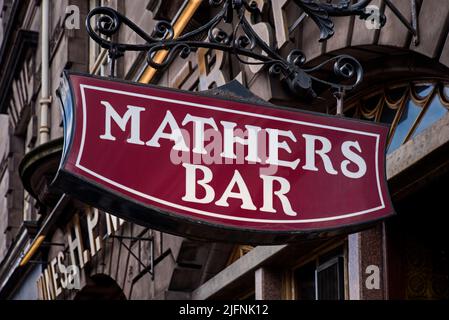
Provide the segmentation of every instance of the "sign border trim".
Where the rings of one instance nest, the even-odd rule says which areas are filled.
[[[344,128],[317,124],[266,115],[256,114],[249,112],[218,107],[172,99],[128,92],[96,86],[79,84],[82,99],[83,111],[83,122],[82,134],[79,151],[75,166],[91,175],[104,181],[111,185],[143,198],[168,206],[199,215],[207,216],[226,220],[243,221],[253,223],[294,224],[301,224],[323,222],[340,220],[363,215],[381,210],[385,208],[385,200],[382,196],[382,192],[380,183],[378,154],[379,150],[380,138],[379,134],[368,133]],[[202,210],[191,208],[163,200],[130,188],[103,176],[81,165],[81,160],[84,148],[87,118],[87,111],[85,95],[85,89],[88,89],[126,95],[145,99],[162,101],[187,105],[192,107],[209,109],[222,112],[239,114],[248,116],[268,119],[313,127],[318,127],[330,130],[347,132],[376,138],[376,150],[375,155],[377,188],[381,206],[361,211],[356,213],[352,213],[326,218],[302,220],[276,220],[256,219],[227,216]]]

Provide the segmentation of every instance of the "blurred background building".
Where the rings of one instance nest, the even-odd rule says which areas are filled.
[[[392,124],[387,160],[387,177],[397,215],[363,232],[331,239],[276,246],[255,247],[225,243],[200,242],[165,234],[118,219],[61,194],[50,185],[58,166],[62,148],[62,125],[60,109],[55,95],[63,69],[108,76],[108,54],[89,38],[83,23],[89,10],[99,6],[112,6],[150,33],[157,20],[173,21],[184,32],[198,28],[214,13],[207,1],[193,0],[34,0],[0,0],[0,299],[357,299],[448,299],[448,251],[449,123],[449,0],[371,0],[387,17],[387,24],[379,30],[356,17],[335,17],[335,35],[327,41],[319,42],[319,31],[315,23],[303,13],[294,0],[255,1],[263,13],[262,21],[251,21],[264,40],[285,56],[293,48],[300,48],[307,56],[307,64],[313,66],[337,54],[348,53],[360,60],[365,70],[365,78],[362,84],[346,96],[345,116]],[[202,91],[215,88],[235,79],[256,95],[269,102],[294,108],[334,114],[335,100],[330,90],[318,90],[319,97],[311,102],[303,101],[284,88],[280,80],[271,78],[263,67],[241,65],[235,56],[200,48],[185,60],[177,59],[164,71],[157,72],[147,68],[145,55],[127,52],[117,63],[118,78],[192,91]],[[138,43],[142,41],[130,29],[123,29],[117,37],[121,42]],[[79,285],[70,279],[70,265],[79,267]],[[30,261],[21,267],[20,260],[31,249],[37,249]],[[45,235],[37,232],[44,227]]]

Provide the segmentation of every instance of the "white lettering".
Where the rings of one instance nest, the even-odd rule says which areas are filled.
[[[68,15],[65,21],[65,27],[69,30],[79,30],[80,28],[80,10],[78,6],[74,5],[70,5],[68,6],[67,6],[65,11],[66,15]]]
[[[363,177],[366,173],[367,169],[366,163],[362,157],[350,149],[354,148],[360,153],[362,152],[361,148],[358,142],[347,141],[342,144],[342,154],[349,160],[344,160],[341,164],[341,168],[342,172],[346,177],[354,179],[359,179]],[[349,171],[348,166],[352,163],[358,166],[358,171],[354,172]]]
[[[327,138],[319,136],[314,135],[302,134],[306,141],[306,159],[305,164],[303,167],[304,170],[315,171],[319,171],[316,165],[316,159],[315,155],[320,156],[323,162],[326,172],[332,175],[337,175],[338,173],[333,167],[331,160],[327,154],[331,151],[332,147],[331,142]],[[323,147],[319,150],[316,149],[316,141],[320,141]]]
[[[128,110],[122,118],[115,110],[109,102],[105,101],[101,101],[101,104],[106,108],[105,121],[105,134],[100,136],[100,139],[105,140],[116,141],[116,138],[112,135],[111,130],[111,120],[113,120],[119,127],[124,132],[130,119],[131,121],[131,137],[126,141],[129,143],[139,145],[144,145],[144,142],[140,140],[140,113],[145,110],[145,108],[132,106],[127,106]]]
[[[210,169],[204,166],[187,164],[182,164],[186,169],[186,193],[182,200],[189,202],[200,203],[205,204],[214,201],[215,193],[212,187],[208,185],[212,180],[213,177],[212,172]],[[197,184],[201,186],[205,191],[205,196],[201,199],[197,198],[196,193],[196,186]],[[196,173],[197,169],[198,170],[202,171],[204,177],[200,180],[197,180]]]
[[[99,214],[98,209],[93,208],[93,209],[88,210],[86,215],[87,217],[87,228],[89,239],[90,251],[91,257],[94,257],[96,254],[101,248],[101,240],[99,236],[95,236],[94,231],[94,230],[98,223],[99,219]]]
[[[58,268],[59,272],[61,275],[61,281],[60,279],[61,287],[64,289],[68,288],[67,287],[67,271],[65,266],[64,263],[65,256],[63,252],[59,252],[57,256],[58,264]]]
[[[59,287],[59,283],[58,279],[59,279],[58,273],[56,269],[56,265],[58,261],[56,256],[50,263],[50,267],[52,275],[53,285],[55,292],[55,297],[58,297],[62,292],[62,290],[60,286]]]
[[[84,267],[84,263],[83,254],[84,250],[81,238],[81,233],[79,220],[79,216],[75,215],[73,219],[71,224],[67,228],[67,239],[72,265],[78,265],[82,268]],[[77,263],[75,252],[77,250],[79,263]],[[72,235],[72,229],[74,234],[74,238]]]
[[[246,139],[236,136],[234,130],[237,125],[236,123],[224,121],[220,121],[224,129],[223,146],[223,151],[221,155],[223,157],[231,159],[238,159],[234,151],[234,144],[238,143],[242,145],[248,145],[248,156],[244,159],[251,162],[261,162],[261,160],[258,156],[258,134],[261,130],[261,127],[247,125],[245,126],[248,138]]]
[[[273,194],[277,196],[281,202],[285,214],[289,216],[297,216],[296,212],[292,210],[291,204],[289,200],[286,195],[290,190],[290,185],[289,181],[284,178],[280,177],[272,176],[266,176],[262,175],[261,177],[264,183],[264,197],[263,195],[264,202],[263,207],[259,210],[266,212],[276,213],[277,211],[273,205]],[[280,189],[277,191],[273,191],[274,180],[280,184]]]
[[[289,167],[295,170],[300,162],[299,159],[291,162],[287,161],[279,160],[279,149],[285,150],[291,154],[292,152],[290,147],[286,141],[279,142],[279,137],[286,137],[290,138],[293,142],[297,142],[296,138],[291,131],[287,131],[272,129],[266,129],[269,136],[269,156],[266,163],[278,166]]]
[[[125,222],[126,221],[108,213],[105,213],[107,231],[106,235],[109,236],[113,235],[118,230],[119,226],[122,226]]]
[[[248,188],[239,172],[240,171],[235,170],[234,175],[222,196],[216,203],[217,206],[229,207],[229,203],[226,201],[230,198],[241,199],[242,203],[241,208],[248,210],[257,210],[251,198]],[[238,192],[233,192],[233,190],[236,185],[238,188]]]
[[[365,285],[368,290],[379,290],[380,288],[380,268],[375,265],[371,265],[367,267],[365,272],[368,276],[365,281]]]
[[[167,139],[175,142],[174,150],[188,152],[189,150],[185,142],[181,131],[175,119],[170,111],[167,111],[166,115],[164,119],[154,135],[151,140],[146,143],[147,146],[156,147],[160,147],[159,139]],[[169,133],[164,133],[165,129],[169,125],[171,132]]]
[[[194,147],[192,151],[199,154],[207,154],[204,144],[205,138],[204,139],[205,133],[205,125],[207,124],[216,130],[219,130],[213,118],[207,118],[191,116],[189,113],[185,118],[182,124],[184,126],[190,122],[194,122]]]

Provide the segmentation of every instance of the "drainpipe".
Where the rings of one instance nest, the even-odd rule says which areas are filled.
[[[42,48],[41,53],[42,57],[41,66],[41,96],[40,103],[41,107],[40,112],[40,123],[39,130],[40,144],[47,143],[50,139],[50,121],[49,112],[50,106],[52,101],[49,88],[49,4],[50,0],[42,0],[42,26],[41,30],[42,34]]]

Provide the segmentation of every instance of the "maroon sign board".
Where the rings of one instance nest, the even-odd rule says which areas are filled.
[[[169,233],[205,240],[269,244],[352,231],[389,216],[394,212],[389,195],[385,173],[385,154],[388,132],[387,126],[338,117],[220,98],[213,96],[83,75],[66,73],[58,93],[62,103],[65,137],[62,160],[54,185],[86,203],[136,223]]]

